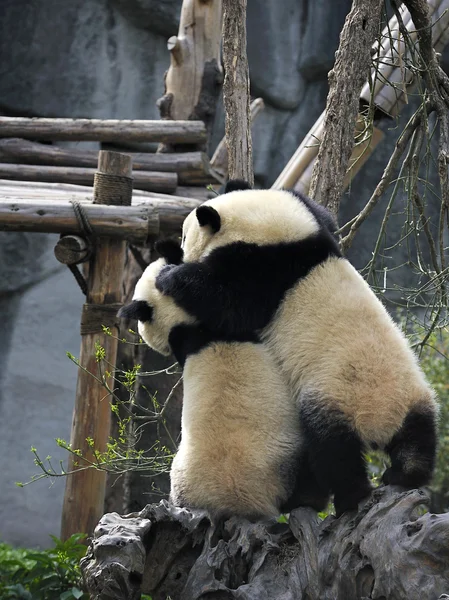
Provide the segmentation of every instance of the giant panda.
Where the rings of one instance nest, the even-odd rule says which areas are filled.
[[[170,501],[175,505],[208,509],[214,517],[237,515],[252,519],[273,517],[297,506],[315,502],[318,509],[325,508],[329,495],[320,489],[305,469],[300,475],[300,458],[301,441],[299,416],[286,384],[265,345],[261,343],[253,332],[246,332],[233,336],[212,333],[208,328],[201,326],[169,297],[160,293],[155,286],[156,277],[167,262],[162,257],[148,266],[136,286],[132,302],[119,311],[119,316],[138,319],[138,331],[145,342],[157,352],[166,355],[172,352],[183,369],[183,386],[182,433],[180,445],[172,464]],[[180,262],[182,253],[179,243],[167,241],[157,246],[158,252],[173,262]]]
[[[183,228],[184,264],[163,269],[156,282],[158,289],[206,326],[233,335],[257,331],[269,348],[289,383],[292,396],[296,399],[308,465],[321,488],[333,494],[337,516],[354,509],[371,491],[364,459],[365,450],[372,447],[384,450],[391,457],[391,465],[383,475],[383,483],[412,488],[427,484],[431,477],[435,461],[437,405],[435,398],[406,339],[362,277],[341,254],[333,232],[332,217],[311,200],[283,190],[236,189],[235,184],[232,190],[201,205],[186,218]]]

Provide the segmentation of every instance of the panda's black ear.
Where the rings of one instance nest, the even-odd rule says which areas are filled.
[[[118,311],[117,316],[122,318],[133,319],[138,320],[142,322],[151,322],[153,315],[153,309],[146,301],[142,300],[134,300],[129,304],[124,306]]]
[[[196,209],[196,214],[200,227],[209,226],[213,233],[217,233],[220,229],[221,225],[221,219],[219,213],[212,207],[208,205],[202,205]]]
[[[224,190],[224,194],[234,191],[236,191],[252,189],[251,185],[246,181],[244,180],[235,179],[233,180],[229,180],[226,184]]]
[[[178,265],[182,263],[183,259],[183,250],[179,242],[173,239],[167,239],[163,240],[159,240],[155,245],[155,248],[162,258],[166,260],[167,264],[171,264]]]

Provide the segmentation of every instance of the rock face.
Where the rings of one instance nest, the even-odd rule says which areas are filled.
[[[2,0],[0,24],[0,115],[124,118],[158,118],[156,100],[163,95],[163,77],[169,63],[166,39],[177,32],[181,0],[72,0],[66,3],[59,0]],[[63,481],[50,489],[47,481],[22,490],[14,487],[14,481],[26,480],[34,471],[29,447],[35,444],[44,455],[54,453],[53,437],[68,437],[75,390],[76,370],[64,354],[68,349],[77,356],[79,345],[79,317],[83,298],[67,269],[61,269],[51,253],[54,240],[42,235],[0,234],[0,307],[3,316],[0,355],[0,452],[8,458],[8,465],[0,471],[0,487],[3,501],[0,507],[1,538],[21,545],[48,545],[50,533],[58,534],[63,488]],[[255,125],[253,142],[256,182],[263,187],[272,183],[326,105],[327,73],[332,66],[340,31],[352,1],[298,0],[248,0],[248,51],[253,95],[263,97],[267,108]],[[371,194],[390,153],[399,129],[389,122],[386,138],[356,179],[343,201],[341,222],[352,216]],[[374,221],[364,227],[352,253],[359,268],[367,262],[379,228],[383,205],[377,209]],[[216,144],[223,134],[223,110],[219,108],[212,141]]]

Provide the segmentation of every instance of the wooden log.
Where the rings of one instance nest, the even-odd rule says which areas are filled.
[[[217,101],[220,93],[223,78],[220,57],[222,0],[183,0],[178,35],[170,38],[167,45],[170,52],[170,66],[165,77],[165,95],[157,102],[162,119],[202,120],[209,132],[214,122]],[[174,150],[173,145],[159,147],[159,152],[170,152]]]
[[[13,231],[59,233],[71,233],[82,234],[72,205],[68,202],[24,200],[14,201],[0,200],[0,231]],[[96,205],[85,202],[83,207],[96,235],[109,237],[120,240],[127,240],[131,243],[138,244],[145,244],[160,234],[159,217],[156,211],[152,210],[154,204],[127,207],[121,206]],[[173,207],[169,207],[167,217],[170,224],[173,220]],[[182,216],[175,218],[178,228],[182,222]]]
[[[223,94],[225,113],[225,126],[226,142],[228,150],[228,173],[230,179],[241,179],[247,181],[250,185],[254,183],[250,118],[250,95],[249,72],[246,51],[246,0],[223,0],[223,29],[222,33],[223,47],[223,59],[225,74],[223,89]]]
[[[95,531],[94,539],[80,564],[86,586],[92,600],[137,600],[141,593],[150,594],[153,600],[164,600],[168,597],[184,600],[234,599],[249,600],[360,600],[369,598],[395,600],[436,600],[449,591],[448,547],[449,529],[449,514],[422,514],[422,508],[428,504],[428,497],[420,490],[401,492],[387,485],[374,491],[371,498],[356,511],[344,514],[338,519],[330,515],[322,522],[311,508],[299,508],[290,513],[289,523],[251,522],[234,518],[214,524],[205,511],[192,511],[177,508],[165,502],[149,505],[140,512],[121,517],[115,513],[104,515]]]
[[[121,240],[102,237],[96,240],[96,248],[89,265],[87,298],[83,310],[81,325],[82,340],[79,361],[82,368],[79,369],[71,438],[71,447],[80,451],[87,460],[96,462],[95,452],[105,452],[110,433],[111,411],[109,398],[104,388],[91,374],[106,381],[112,389],[114,385],[112,376],[100,372],[96,354],[97,343],[103,348],[108,365],[115,365],[117,352],[117,338],[105,334],[102,330],[102,324],[114,328],[115,312],[121,301],[123,272],[126,244]],[[91,534],[104,509],[106,475],[104,471],[91,469],[81,470],[86,464],[81,458],[70,455],[68,470],[77,472],[67,477],[61,525],[61,538],[66,539],[76,532]],[[104,151],[100,153],[94,192],[95,203],[106,204],[113,198],[118,198],[113,189],[120,179],[122,183],[129,180],[128,197],[120,196],[121,204],[131,204],[132,190],[132,162],[127,155]],[[111,366],[103,365],[104,371],[111,371]],[[94,448],[89,444],[88,439],[93,439]]]
[[[218,144],[210,162],[211,166],[220,177],[223,183],[228,177],[228,151],[226,143],[226,136]],[[250,111],[251,127],[258,116],[265,108],[264,102],[262,98],[257,98],[250,104]]]
[[[86,167],[95,168],[98,160],[98,151],[94,150],[72,148],[68,149],[52,145],[48,145],[17,138],[0,139],[0,163],[16,163],[39,165],[75,167]],[[216,178],[214,172],[210,167],[209,160],[206,154],[202,152],[162,153],[128,152],[133,162],[133,170],[135,178],[135,171],[150,171],[178,173],[178,181],[180,185],[196,185],[214,182]]]
[[[111,142],[131,141],[142,142],[154,142],[196,144],[206,143],[207,138],[206,127],[202,121],[141,120],[111,120],[89,119],[47,118],[0,117],[0,137],[5,138],[15,137],[36,140],[48,140],[52,141],[61,140]]]
[[[96,170],[92,168],[76,167],[46,166],[40,166],[21,164],[10,164],[0,163],[0,178],[25,181],[55,182],[70,183],[81,185],[92,186]],[[176,173],[141,171],[133,174],[134,187],[150,191],[170,193],[175,191],[177,186],[178,180]]]
[[[54,250],[55,256],[59,262],[68,265],[75,265],[84,262],[90,258],[89,253],[89,246],[85,238],[74,235],[65,235],[57,242]]]

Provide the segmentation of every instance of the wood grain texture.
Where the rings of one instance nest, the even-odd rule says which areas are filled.
[[[422,514],[422,509],[428,502],[426,495],[418,490],[403,492],[388,486],[374,491],[371,498],[355,512],[344,514],[339,519],[329,516],[322,522],[311,508],[302,508],[292,511],[289,524],[261,522],[254,523],[234,518],[214,526],[205,512],[176,508],[164,501],[159,504],[149,505],[140,512],[120,517],[116,513],[104,515],[95,531],[94,538],[80,566],[92,600],[138,600],[141,592],[150,594],[153,600],[164,600],[168,597],[179,600],[365,600],[424,600],[437,599],[449,591],[449,514]]]
[[[223,30],[222,34],[223,46],[223,61],[225,73],[223,88],[223,96],[225,112],[225,134],[228,153],[228,179],[242,179],[253,185],[254,181],[253,168],[250,111],[250,95],[249,72],[246,51],[246,10],[247,0],[223,0]]]
[[[359,107],[360,92],[370,72],[371,62],[371,48],[379,32],[380,18],[384,0],[354,0],[350,12],[347,17],[340,36],[340,42],[334,66],[329,75],[329,90],[323,127],[323,135],[313,170],[310,191],[311,197],[328,208],[337,216],[346,173],[354,142],[354,133]]]
[[[85,167],[96,168],[99,153],[95,150],[73,148],[67,149],[52,145],[48,145],[18,138],[0,139],[0,163],[6,163],[74,167]],[[132,158],[134,175],[136,171],[151,171],[177,173],[180,185],[196,185],[215,182],[216,178],[211,168],[206,153],[197,152],[163,153],[126,152]]]
[[[203,144],[207,139],[206,127],[202,121],[189,121],[181,120],[177,121],[161,120],[116,120],[51,118],[0,117],[0,138],[22,138],[34,140],[48,140],[52,141],[63,140],[108,142],[132,141],[137,142],[153,142]]]
[[[72,205],[66,202],[48,201],[25,200],[11,202],[0,200],[0,231],[16,231],[50,233],[71,233],[82,234]],[[106,236],[121,240],[125,239],[132,243],[146,244],[149,239],[154,239],[160,232],[160,224],[159,217],[152,204],[128,207],[116,206],[96,205],[85,202],[83,207],[92,226],[96,236]],[[179,227],[183,219],[182,214],[174,218],[173,207],[168,206],[165,221],[170,223],[171,230],[174,219]]]
[[[88,461],[97,462],[96,453],[105,453],[110,434],[111,420],[110,404],[113,400],[100,382],[104,379],[110,389],[114,389],[113,371],[117,355],[117,339],[118,329],[114,330],[115,336],[107,335],[102,329],[102,323],[98,322],[96,331],[82,335],[79,362],[83,369],[79,368],[71,434],[71,448],[80,450],[83,457]],[[61,524],[61,538],[66,539],[75,533],[82,532],[90,535],[104,510],[106,482],[106,474],[104,470],[90,469],[80,470],[86,462],[70,454],[68,471],[77,471],[67,478],[65,491]],[[122,298],[122,284],[126,245],[124,241],[107,237],[98,237],[95,243],[95,249],[89,263],[88,280],[86,303],[88,307],[108,305],[120,303]],[[131,173],[131,160],[129,156],[101,151],[99,157],[98,171],[106,175],[128,177]],[[94,188],[94,196],[102,209],[108,203],[108,197],[101,197],[101,189]],[[95,356],[98,345],[104,349],[105,361],[98,361]],[[131,189],[126,203],[131,204]],[[88,439],[93,439],[93,447],[89,444]]]
[[[25,181],[48,182],[57,182],[89,186],[93,185],[96,169],[92,168],[78,167],[46,166],[41,166],[22,164],[10,164],[0,163],[0,178],[7,179]],[[170,193],[175,191],[178,183],[177,173],[140,171],[133,174],[133,179],[134,187],[145,190],[166,193]]]
[[[218,174],[223,181],[226,181],[228,177],[228,150],[226,142],[226,136],[219,143],[211,159],[210,165]],[[258,116],[261,114],[265,107],[264,102],[262,98],[257,98],[250,104],[250,111],[251,127]]]
[[[168,39],[168,49],[170,53],[170,66],[166,74],[164,95],[158,102],[161,118],[168,119],[201,120],[210,132],[214,120],[217,102],[220,92],[223,78],[220,57],[222,0],[183,0],[178,35]],[[170,152],[174,150],[173,146],[162,146],[159,151]],[[184,143],[190,143],[187,139]]]

